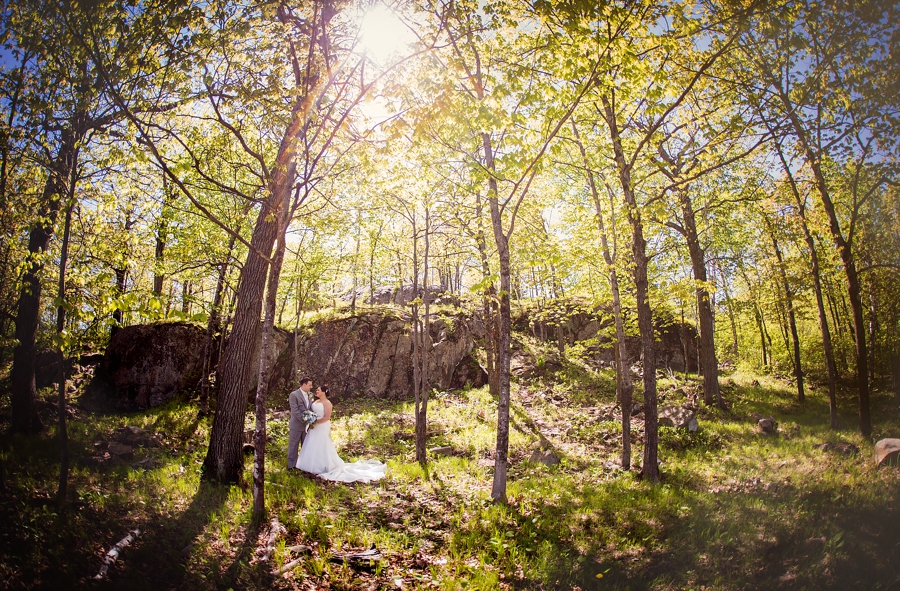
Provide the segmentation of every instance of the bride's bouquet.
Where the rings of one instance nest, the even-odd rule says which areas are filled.
[[[311,410],[306,410],[301,413],[300,417],[301,421],[308,424],[310,429],[314,428],[318,418],[317,414]]]

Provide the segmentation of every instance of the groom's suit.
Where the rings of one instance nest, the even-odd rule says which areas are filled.
[[[298,449],[302,444],[307,432],[308,425],[301,420],[301,414],[307,410],[311,410],[311,402],[308,394],[299,388],[289,394],[289,402],[291,414],[289,426],[288,458],[287,459],[288,469],[295,468],[298,460]]]

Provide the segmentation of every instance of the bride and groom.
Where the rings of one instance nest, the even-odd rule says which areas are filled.
[[[314,395],[316,400],[311,399],[312,379],[305,377],[300,380],[300,387],[289,394],[289,401],[291,416],[289,427],[288,458],[288,470],[294,468],[314,474],[326,480],[342,482],[369,482],[383,478],[386,472],[386,465],[375,460],[363,460],[351,463],[344,462],[337,454],[331,436],[331,427],[332,403],[328,399],[328,387],[324,385],[317,388]]]

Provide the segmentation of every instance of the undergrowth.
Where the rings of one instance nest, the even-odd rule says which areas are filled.
[[[804,405],[797,404],[787,383],[742,372],[723,379],[729,410],[698,408],[699,431],[660,429],[662,481],[654,485],[639,478],[643,431],[637,416],[633,425],[633,470],[619,468],[621,429],[611,374],[579,365],[513,387],[508,505],[490,502],[497,405],[485,388],[433,394],[429,406],[429,447],[450,446],[451,456],[433,456],[424,468],[414,461],[412,403],[361,399],[341,401],[335,408],[334,441],[344,459],[379,458],[388,462],[388,478],[373,484],[337,484],[288,473],[284,466],[287,426],[283,414],[272,415],[266,479],[268,514],[285,527],[269,564],[259,562],[269,525],[252,523],[250,488],[214,486],[201,481],[200,471],[211,424],[192,404],[175,404],[135,414],[92,414],[75,408],[69,431],[72,464],[69,504],[62,512],[54,502],[58,449],[53,428],[35,438],[8,435],[8,398],[3,399],[0,452],[7,483],[0,496],[0,577],[4,588],[255,589],[724,589],[889,589],[900,580],[900,512],[896,507],[900,471],[872,466],[872,444],[856,433],[851,394],[841,395],[842,430],[830,431],[825,393],[812,391]],[[124,424],[140,426],[159,435],[163,447],[137,450],[134,462],[150,456],[158,464],[150,469],[80,465],[77,461]],[[877,390],[872,397],[878,434],[900,436],[897,399]],[[697,388],[697,376],[671,375],[659,381],[666,404],[683,404]],[[133,528],[142,533],[114,565],[106,581],[93,582],[103,554]],[[382,551],[382,560],[367,570],[329,561],[335,553],[374,547]],[[779,424],[779,434],[762,435],[751,418],[756,413],[773,415]],[[551,467],[528,460],[537,448],[548,448],[560,461]],[[861,451],[845,455],[817,447],[824,442],[851,442]],[[297,558],[301,561],[281,577],[270,573]],[[298,543],[312,548],[304,555],[289,550]]]

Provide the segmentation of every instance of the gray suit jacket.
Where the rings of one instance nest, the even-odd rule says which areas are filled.
[[[299,389],[292,391],[289,395],[289,403],[291,411],[291,418],[289,426],[290,430],[299,429],[304,432],[308,429],[308,424],[303,422],[300,417],[303,412],[311,409],[311,400],[308,404],[309,395]]]

